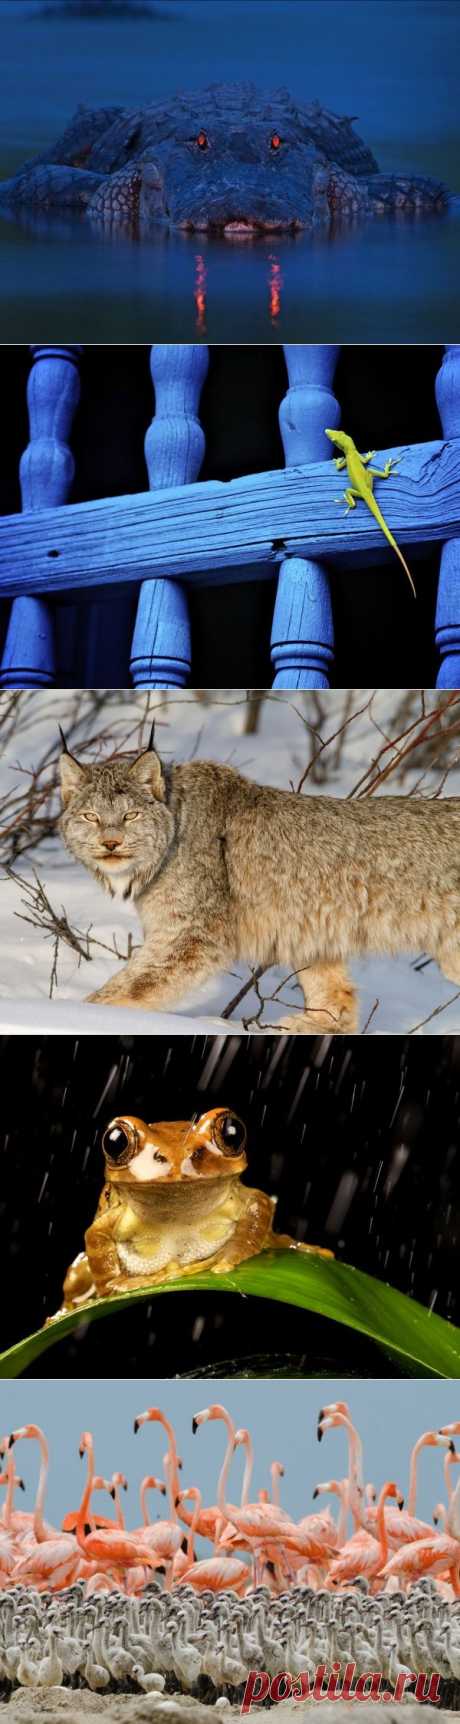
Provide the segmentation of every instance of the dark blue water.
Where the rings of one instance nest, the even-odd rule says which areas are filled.
[[[38,0],[0,0],[1,53],[4,64],[0,126],[0,174],[6,175],[60,132],[80,100],[92,106],[118,102],[128,106],[214,80],[249,78],[264,86],[286,83],[294,94],[307,100],[317,97],[336,111],[358,115],[357,128],[375,152],[382,168],[434,173],[460,193],[459,12],[457,0],[181,0],[162,0],[165,22],[104,21],[40,18]],[[280,241],[207,241],[177,236],[139,243],[99,238],[81,220],[53,219],[46,225],[0,219],[0,340],[149,341],[153,339],[386,341],[446,341],[458,334],[456,304],[460,223],[455,206],[450,216],[420,221],[373,221],[337,232]]]

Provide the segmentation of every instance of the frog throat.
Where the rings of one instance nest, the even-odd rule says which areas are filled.
[[[202,1219],[218,1207],[222,1207],[239,1189],[239,1183],[234,1176],[212,1179],[190,1178],[186,1180],[156,1182],[147,1189],[144,1185],[123,1183],[113,1187],[120,1201],[145,1225],[157,1226],[172,1220],[179,1222],[183,1218]]]

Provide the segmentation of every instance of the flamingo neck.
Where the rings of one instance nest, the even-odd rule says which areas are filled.
[[[252,1440],[249,1431],[245,1438],[244,1446],[245,1446],[246,1455],[241,1494],[240,1506],[245,1506],[249,1500],[249,1493],[252,1477],[254,1457]]]
[[[426,1444],[426,1438],[424,1433],[416,1442],[412,1448],[410,1460],[409,1479],[409,1485],[407,1503],[407,1509],[409,1514],[414,1516],[416,1511],[417,1475],[417,1466],[418,1456],[421,1450]]]
[[[218,1486],[218,1505],[223,1517],[230,1520],[232,1511],[232,1505],[227,1505],[225,1498],[226,1494],[227,1480],[234,1449],[235,1428],[229,1414],[223,1411],[221,1415],[223,1422],[225,1423],[228,1434],[228,1441],[221,1470],[219,1475]]]
[[[194,1563],[195,1547],[195,1536],[202,1505],[202,1499],[200,1489],[191,1487],[190,1494],[194,1498],[195,1504],[190,1524],[190,1531],[188,1541],[188,1551],[187,1553],[190,1567]]]
[[[44,1522],[43,1513],[46,1489],[49,1458],[48,1445],[45,1437],[41,1429],[35,1426],[34,1433],[40,1446],[41,1462],[38,1486],[34,1512],[34,1534],[37,1542],[45,1542],[48,1536]]]
[[[116,1524],[121,1530],[125,1531],[125,1519],[121,1503],[120,1494],[120,1489],[119,1485],[115,1485],[114,1489],[115,1491],[115,1498]]]
[[[171,1520],[177,1524],[178,1517],[175,1505],[175,1498],[179,1493],[179,1488],[177,1458],[177,1447],[174,1429],[169,1421],[163,1413],[157,1422],[161,1423],[167,1434],[169,1442],[168,1459],[168,1464],[165,1470]]]
[[[143,1521],[143,1525],[148,1526],[152,1524],[149,1515],[147,1505],[147,1492],[150,1487],[148,1478],[146,1478],[141,1482],[140,1493],[140,1502]]]
[[[77,1517],[75,1532],[80,1549],[84,1552],[86,1551],[86,1540],[84,1529],[88,1514],[88,1509],[92,1492],[94,1473],[94,1456],[93,1443],[85,1450],[88,1457],[87,1477]]]
[[[342,1414],[340,1420],[347,1432],[349,1465],[348,1480],[349,1503],[352,1513],[355,1531],[360,1527],[369,1530],[369,1522],[362,1504],[361,1492],[363,1488],[363,1452],[361,1440],[356,1429],[349,1418]]]
[[[11,1532],[15,1482],[15,1467],[13,1453],[10,1449],[6,1458],[7,1482],[5,1504],[3,1518],[3,1526]]]
[[[387,1526],[385,1518],[385,1502],[390,1493],[388,1489],[388,1485],[384,1484],[380,1493],[377,1506],[376,1525],[376,1536],[380,1545],[381,1563],[382,1568],[386,1562],[388,1555],[388,1545]]]
[[[349,1502],[349,1489],[348,1480],[342,1480],[338,1486],[338,1493],[340,1500],[340,1508],[337,1523],[336,1541],[338,1546],[341,1547],[345,1541],[346,1534]]]

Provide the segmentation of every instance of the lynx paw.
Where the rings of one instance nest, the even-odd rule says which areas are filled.
[[[283,1032],[289,1034],[355,1034],[358,1030],[359,1022],[357,1002],[353,987],[345,984],[330,1001],[327,1006],[323,1005],[297,1013],[281,1021],[278,1027]]]

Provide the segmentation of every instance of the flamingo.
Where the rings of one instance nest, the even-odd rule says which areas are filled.
[[[105,1490],[115,1502],[115,1480],[122,1481],[122,1475],[114,1474],[112,1480],[107,1480],[100,1476],[94,1476],[92,1486],[92,1494],[99,1490]],[[114,1523],[113,1517],[105,1517],[99,1510],[88,1516],[88,1521],[92,1530],[96,1527],[113,1527]],[[78,1516],[78,1509],[67,1513],[61,1524],[62,1531],[75,1533]]]
[[[219,1547],[228,1549],[235,1545],[242,1548],[242,1536],[248,1540],[254,1553],[255,1574],[259,1575],[260,1561],[268,1559],[277,1562],[285,1555],[287,1535],[295,1539],[301,1537],[295,1524],[290,1521],[285,1511],[275,1505],[258,1502],[236,1506],[226,1502],[225,1495],[228,1474],[236,1442],[236,1433],[230,1415],[221,1404],[214,1404],[195,1415],[192,1426],[194,1432],[207,1420],[222,1420],[227,1428],[228,1442],[219,1478],[218,1501],[224,1527],[219,1538]],[[289,1548],[302,1555],[304,1548],[294,1542]],[[317,1544],[316,1551],[317,1560],[325,1559]]]
[[[212,1557],[194,1562],[194,1537],[201,1510],[201,1494],[198,1488],[191,1487],[179,1493],[181,1498],[194,1500],[196,1505],[191,1527],[189,1542],[189,1559],[191,1563],[175,1583],[175,1586],[190,1585],[197,1591],[211,1590],[216,1591],[234,1591],[240,1596],[244,1595],[248,1587],[249,1571],[245,1562],[234,1557],[228,1557],[215,1549]]]
[[[388,1498],[396,1498],[402,1508],[403,1499],[397,1485],[392,1481],[386,1481],[381,1489],[377,1505],[376,1538],[364,1533],[355,1534],[343,1547],[338,1556],[329,1567],[328,1584],[339,1586],[360,1575],[371,1581],[382,1571],[388,1552],[388,1530],[385,1512],[385,1503]]]
[[[76,1539],[80,1550],[86,1558],[94,1559],[98,1567],[127,1570],[135,1565],[154,1567],[155,1563],[146,1547],[140,1540],[126,1533],[122,1527],[114,1525],[110,1528],[98,1528],[93,1531],[86,1531],[87,1522],[86,1518],[94,1479],[94,1461],[92,1436],[90,1432],[84,1432],[81,1437],[79,1448],[80,1457],[88,1455],[88,1468],[86,1482],[77,1518]]]
[[[34,1424],[28,1424],[12,1432],[8,1440],[8,1448],[12,1447],[16,1441],[24,1439],[35,1439],[39,1443],[41,1460],[38,1487],[33,1515],[27,1518],[34,1543],[41,1543],[48,1539],[58,1536],[57,1530],[43,1521],[43,1509],[46,1490],[49,1460],[48,1444],[41,1428]]]
[[[6,1456],[6,1462],[5,1471],[0,1476],[0,1484],[6,1484],[6,1496],[4,1505],[0,1514],[1,1527],[13,1540],[16,1545],[24,1534],[24,1522],[29,1526],[29,1517],[14,1509],[14,1493],[17,1488],[25,1489],[24,1481],[16,1472],[13,1454],[9,1451]]]
[[[341,1410],[346,1403],[336,1403],[322,1410],[318,1427],[318,1435],[320,1440],[326,1429],[342,1425],[347,1431],[349,1442],[349,1499],[356,1527],[372,1534],[376,1526],[378,1508],[372,1504],[365,1504],[364,1496],[362,1460],[362,1446],[357,1432],[348,1415]],[[401,1513],[389,1507],[385,1516],[390,1546],[394,1546],[430,1535],[432,1530],[428,1523],[418,1520],[406,1510]],[[425,1433],[425,1437],[432,1436],[433,1443],[442,1444],[442,1437],[437,1433]]]
[[[443,1575],[447,1570],[455,1596],[460,1596],[459,1572],[460,1568],[460,1540],[445,1533],[431,1532],[430,1537],[407,1543],[393,1553],[380,1570],[380,1580],[397,1578],[400,1583],[408,1585],[421,1577]]]
[[[167,1473],[167,1481],[170,1512],[170,1519],[142,1527],[139,1534],[139,1541],[149,1552],[152,1559],[151,1566],[166,1566],[165,1586],[169,1588],[172,1578],[174,1560],[182,1545],[184,1536],[178,1520],[175,1502],[178,1463],[174,1429],[159,1407],[152,1407],[135,1418],[134,1425],[135,1434],[144,1423],[159,1422],[167,1432],[169,1443]]]
[[[337,1523],[334,1522],[332,1515],[328,1516],[328,1523],[334,1535],[334,1541],[337,1548],[342,1548],[345,1543],[349,1504],[349,1487],[348,1478],[338,1481],[334,1479],[318,1484],[313,1491],[314,1500],[321,1494],[335,1494],[339,1497],[340,1507]],[[323,1517],[311,1517],[319,1520]]]

